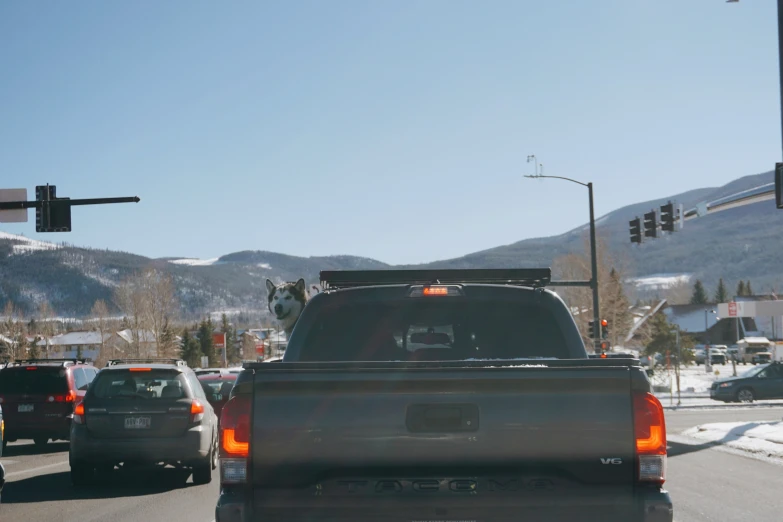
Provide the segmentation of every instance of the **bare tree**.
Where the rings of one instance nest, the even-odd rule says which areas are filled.
[[[96,329],[100,338],[100,346],[98,358],[96,362],[99,366],[103,366],[108,358],[108,354],[106,352],[105,339],[109,329],[108,320],[109,311],[108,306],[104,300],[98,299],[94,304],[91,310],[91,316],[95,321]]]
[[[621,344],[633,323],[628,300],[624,289],[625,260],[612,255],[608,248],[605,240],[600,235],[597,239],[597,258],[599,286],[598,290],[601,318],[609,321],[609,340],[612,346]],[[586,346],[590,347],[592,342],[588,335],[588,322],[593,320],[592,289],[584,287],[558,287],[558,292],[571,310]],[[590,256],[589,242],[586,238],[584,252],[567,254],[553,260],[553,274],[558,280],[589,280],[592,274]]]
[[[39,318],[39,333],[43,336],[45,343],[44,358],[50,358],[50,338],[54,335],[56,330],[53,318],[54,314],[48,302],[44,300],[40,303],[38,312]]]
[[[154,269],[148,269],[140,276],[139,285],[142,295],[144,322],[153,333],[157,344],[158,355],[168,354],[176,349],[176,343],[173,335],[169,335],[170,328],[169,324],[173,319],[178,306],[173,282],[170,276]]]
[[[130,331],[132,344],[131,349],[134,355],[138,357],[140,354],[140,347],[141,339],[143,334],[145,317],[144,293],[139,286],[139,282],[137,277],[131,276],[124,279],[116,288],[114,294],[114,301],[117,306],[123,313]]]

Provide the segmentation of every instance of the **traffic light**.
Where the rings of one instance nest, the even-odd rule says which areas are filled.
[[[636,217],[635,219],[630,221],[629,224],[630,226],[631,242],[641,244],[642,240],[641,226],[641,222],[640,218]]]
[[[596,325],[594,320],[590,320],[588,323],[588,334],[589,338],[594,339],[596,338]]]
[[[651,210],[653,211],[644,214],[644,236],[646,237],[657,238],[657,218],[655,210]]]
[[[602,339],[607,339],[608,337],[608,322],[605,318],[600,321],[601,327],[601,335]]]
[[[670,200],[668,203],[660,207],[660,212],[661,230],[664,231],[673,232],[675,229],[675,222],[674,205]]]
[[[71,232],[71,209],[70,198],[56,198],[56,186],[50,185],[43,186],[36,186],[36,200],[42,202],[42,206],[36,208],[36,232]]]
[[[610,343],[607,341],[603,341],[602,343],[601,341],[600,348],[602,352],[604,352],[608,351],[610,348]]]

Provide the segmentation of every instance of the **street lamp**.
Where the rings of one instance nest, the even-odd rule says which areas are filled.
[[[528,155],[527,158],[527,163],[533,162],[534,166],[534,177],[538,177],[542,174],[543,170],[543,164],[539,164],[537,163],[537,159],[535,155]]]
[[[538,173],[534,175],[525,175],[526,178],[539,179],[547,178],[564,180],[581,185],[588,188],[589,206],[590,229],[591,268],[592,274],[590,284],[593,296],[593,317],[595,328],[595,332],[594,347],[595,353],[599,353],[601,344],[602,330],[600,320],[598,287],[597,254],[596,237],[594,213],[593,192],[593,186],[592,182],[584,183],[570,178],[558,176],[546,176]],[[527,157],[529,163],[532,157],[535,162],[535,156],[531,155]]]
[[[717,314],[716,310],[705,310],[705,369],[708,374],[712,372],[711,358],[710,351],[711,351],[709,342],[708,327],[708,313]]]

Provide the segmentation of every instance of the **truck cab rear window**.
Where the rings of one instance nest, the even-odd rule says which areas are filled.
[[[97,398],[106,399],[178,399],[187,397],[186,379],[180,372],[161,370],[156,370],[140,372],[135,372],[120,370],[100,372],[92,386],[92,395]]]
[[[453,301],[423,302],[419,300],[408,300],[389,303],[342,305],[324,309],[303,344],[299,361],[404,361],[537,358],[568,358],[568,348],[556,321],[549,311],[540,307],[495,301]]]

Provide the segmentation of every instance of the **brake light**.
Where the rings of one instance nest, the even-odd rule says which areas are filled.
[[[199,401],[194,399],[191,404],[190,412],[191,414],[191,423],[200,423],[203,419],[203,415],[205,410],[203,405]]]
[[[26,367],[26,370],[29,371],[33,371],[38,369],[37,367],[33,366],[30,366]]]
[[[638,481],[652,483],[661,485],[665,482],[667,449],[665,419],[663,407],[657,398],[649,392],[634,393],[633,399],[634,432],[636,452],[638,459]]]
[[[222,409],[220,421],[220,438],[221,484],[234,484],[246,482],[248,461],[250,445],[250,431],[251,397],[246,395],[236,395],[229,400]]]
[[[74,391],[70,391],[66,394],[58,394],[47,397],[49,402],[66,403],[75,401],[76,395]]]
[[[74,411],[73,418],[73,422],[77,424],[86,424],[85,411],[84,407],[83,402],[81,402],[75,406]]]
[[[448,295],[448,287],[442,286],[432,286],[428,287],[423,287],[423,295],[428,296],[444,295]]]
[[[129,371],[132,372],[147,372],[151,371],[151,368],[132,367],[133,368],[129,368]]]

